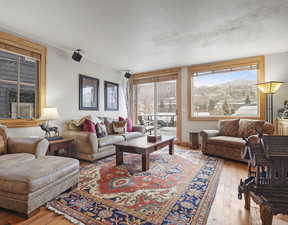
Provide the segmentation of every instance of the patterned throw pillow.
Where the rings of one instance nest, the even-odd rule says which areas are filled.
[[[122,134],[125,133],[125,128],[126,122],[125,120],[123,121],[116,121],[118,122],[114,121],[113,124],[113,129],[114,133],[118,134]]]
[[[263,130],[263,126],[265,123],[265,121],[261,120],[257,120],[241,119],[239,123],[239,136],[242,137],[246,137],[257,134],[257,131],[262,132]]]
[[[109,135],[112,134],[114,134],[113,123],[113,122],[117,121],[117,120],[110,118],[104,118],[104,122],[106,126],[107,132]]]
[[[97,123],[95,127],[96,127],[96,134],[98,138],[101,138],[107,136],[107,131],[106,127],[104,123]]]
[[[239,130],[239,119],[230,119],[228,120],[220,120],[218,123],[218,128],[220,137],[221,136],[230,136],[234,137],[238,136]]]

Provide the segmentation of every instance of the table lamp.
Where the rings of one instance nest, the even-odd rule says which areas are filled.
[[[40,126],[43,131],[45,131],[45,138],[49,140],[49,141],[63,139],[63,137],[60,137],[59,134],[58,127],[54,126],[55,127],[49,127],[49,121],[52,120],[56,120],[60,118],[57,108],[53,107],[47,107],[43,109],[43,112],[41,117],[40,120],[44,120],[47,122],[40,125]],[[53,133],[53,137],[52,135]]]
[[[257,86],[265,95],[266,93],[266,120],[271,123],[273,123],[273,94],[276,93],[279,88],[282,84],[284,82],[274,81],[268,81],[270,82],[261,83],[257,84]]]

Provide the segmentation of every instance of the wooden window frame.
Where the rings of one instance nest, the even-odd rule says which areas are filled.
[[[39,60],[38,67],[39,74],[38,75],[38,93],[37,106],[35,112],[35,119],[31,120],[21,119],[0,119],[0,123],[8,127],[12,128],[23,127],[28,127],[37,126],[44,121],[38,120],[41,116],[43,108],[45,107],[46,101],[46,66],[47,48],[44,46],[24,39],[4,32],[0,32],[0,50],[2,50],[35,58]]]
[[[203,64],[199,65],[191,66],[188,69],[188,98],[189,116],[189,120],[194,121],[215,121],[223,119],[231,119],[235,118],[236,119],[240,118],[255,119],[259,119],[263,120],[265,116],[265,94],[258,90],[259,113],[257,117],[235,117],[231,116],[211,117],[194,117],[192,107],[192,86],[191,81],[193,78],[193,74],[199,72],[211,71],[215,70],[219,70],[227,68],[235,67],[248,66],[258,64],[258,83],[265,82],[265,56],[257,56],[253,57],[238,59],[231,60],[212,63]]]
[[[133,76],[129,79],[132,79],[133,86],[138,83],[141,79],[149,80],[150,79],[152,80],[156,78],[156,79],[160,79],[164,77],[175,76],[176,78],[176,90],[177,108],[176,112],[177,118],[178,124],[177,122],[176,132],[176,136],[177,140],[174,142],[180,144],[182,143],[182,105],[181,84],[181,69],[182,68],[178,67],[177,68],[173,68],[154,71],[139,73],[131,75]],[[133,122],[137,121],[137,100],[134,101],[133,112]],[[134,96],[134,100],[136,96]]]

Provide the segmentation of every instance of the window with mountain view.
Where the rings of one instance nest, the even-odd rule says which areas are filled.
[[[241,66],[241,65],[229,68],[223,68],[198,72],[193,72],[191,75],[191,117],[197,119],[205,118],[207,119],[212,118],[235,117],[260,118],[260,95],[256,85],[259,80],[259,68],[258,64],[252,63],[254,64]]]

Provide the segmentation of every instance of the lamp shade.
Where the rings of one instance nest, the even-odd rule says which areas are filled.
[[[43,111],[42,115],[40,119],[43,120],[56,120],[60,118],[57,108],[49,107],[47,107],[43,109]]]
[[[263,93],[268,94],[272,94],[276,93],[279,88],[282,84],[284,82],[275,81],[271,81],[269,82],[261,83],[257,84],[257,86]]]

